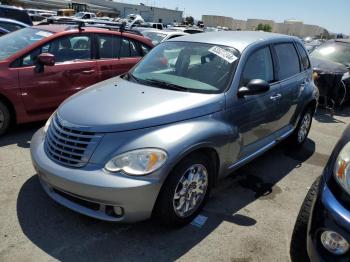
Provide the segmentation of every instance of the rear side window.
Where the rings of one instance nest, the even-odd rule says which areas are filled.
[[[121,43],[120,54],[120,58],[134,57],[138,57],[142,56],[141,53],[138,48],[136,42],[133,41],[125,38],[122,38]]]
[[[304,48],[303,48],[301,44],[297,43],[297,48],[299,52],[301,58],[301,62],[304,70],[309,69],[310,67],[310,63],[307,53]]]
[[[248,59],[244,68],[243,73],[241,79],[241,86],[246,86],[249,82],[250,81],[254,79],[261,79],[271,83],[274,79],[273,69],[273,65],[271,53],[269,47],[265,47],[254,52]]]
[[[299,59],[297,52],[293,44],[291,43],[285,43],[281,44],[277,44],[275,45],[275,49],[279,66],[279,76],[280,80],[282,80],[293,76],[299,73],[300,72],[300,68]]]
[[[99,56],[102,59],[110,59],[117,58],[119,57],[120,47],[120,38],[115,36],[109,35],[98,35]]]

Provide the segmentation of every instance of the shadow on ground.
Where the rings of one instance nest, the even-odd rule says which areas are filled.
[[[8,132],[8,133],[1,137],[0,138],[0,147],[3,146],[12,145],[10,144],[15,144],[19,147],[24,148],[29,148],[30,146],[30,141],[35,132],[42,127],[45,123],[43,122],[34,122],[32,123],[17,125],[11,128]]]
[[[238,213],[253,201],[271,201],[283,191],[276,184],[294,169],[299,167],[305,162],[315,165],[323,165],[327,157],[315,154],[315,143],[308,139],[302,151],[294,151],[286,153],[283,143],[221,181],[215,189],[202,214],[208,217],[206,224],[201,229],[190,225],[177,229],[171,229],[163,227],[151,220],[131,225],[109,223],[89,218],[73,212],[57,204],[48,198],[41,188],[36,174],[25,182],[19,193],[17,203],[17,212],[20,225],[25,235],[37,246],[51,256],[59,260],[70,261],[94,261],[98,260],[109,261],[113,260],[128,261],[175,260],[183,255],[205,238],[219,226],[224,221],[247,227],[252,226],[260,222],[248,216]]]

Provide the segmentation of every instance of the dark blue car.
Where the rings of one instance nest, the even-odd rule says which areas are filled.
[[[350,252],[349,248],[350,238],[350,127],[349,125],[334,149],[321,177],[316,180],[311,187],[302,205],[295,225],[291,243],[291,255],[292,261],[350,261]]]

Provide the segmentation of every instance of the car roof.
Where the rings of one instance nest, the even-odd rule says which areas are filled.
[[[206,43],[216,45],[221,45],[235,48],[236,49],[241,52],[248,46],[256,42],[269,41],[277,39],[286,40],[294,40],[297,38],[289,36],[280,34],[271,33],[256,31],[221,31],[219,32],[207,32],[196,34],[191,34],[172,39],[167,41],[182,41],[191,42]]]
[[[188,33],[182,31],[172,30],[162,30],[151,28],[148,30],[143,30],[142,33],[145,32],[145,33],[148,32],[162,33],[168,35],[178,34],[183,35],[187,35]]]
[[[18,7],[7,5],[0,5],[0,8],[3,9],[10,9],[15,10],[24,11],[26,10],[20,7]]]
[[[6,22],[16,24],[21,25],[25,27],[29,27],[30,26],[17,20],[5,18],[1,18],[0,16],[0,22]]]

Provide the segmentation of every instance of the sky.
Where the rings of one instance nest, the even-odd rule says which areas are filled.
[[[185,16],[193,16],[196,20],[200,20],[203,14],[228,16],[237,19],[245,20],[249,18],[270,19],[276,22],[282,22],[287,19],[292,19],[301,20],[306,24],[312,24],[321,26],[332,32],[350,34],[350,0],[201,0],[123,0],[119,2],[138,4],[142,3],[159,7],[165,7],[171,9],[178,8],[183,11]]]

